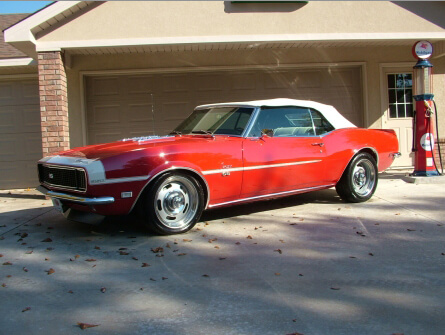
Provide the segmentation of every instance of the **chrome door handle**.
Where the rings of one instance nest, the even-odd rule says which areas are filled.
[[[312,146],[318,146],[323,147],[324,145],[324,143],[322,142],[318,143],[312,143]]]

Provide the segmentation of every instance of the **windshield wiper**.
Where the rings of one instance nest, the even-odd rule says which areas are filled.
[[[214,134],[210,131],[206,130],[197,130],[190,132],[193,134],[203,134],[208,135],[212,135]]]
[[[173,131],[168,134],[170,135],[181,135],[183,134],[179,131]]]

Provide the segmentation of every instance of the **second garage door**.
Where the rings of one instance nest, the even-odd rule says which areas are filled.
[[[39,94],[37,79],[0,79],[0,189],[35,187],[38,183],[36,163],[42,156],[42,145],[40,119]]]
[[[360,66],[335,68],[293,69],[279,70],[252,70],[162,73],[133,75],[91,76],[86,77],[87,132],[88,144],[103,143],[130,137],[167,134],[179,124],[198,105],[210,103],[276,98],[287,98],[317,101],[335,106],[345,117],[358,126],[363,126],[362,88]]]

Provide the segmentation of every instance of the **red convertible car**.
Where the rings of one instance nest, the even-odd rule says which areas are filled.
[[[160,234],[173,234],[186,232],[192,228],[199,219],[203,210],[217,207],[335,187],[341,198],[349,202],[362,202],[371,198],[377,187],[378,172],[387,169],[398,154],[398,141],[394,130],[361,129],[355,126],[343,117],[334,107],[314,102],[288,99],[273,99],[261,101],[216,104],[200,106],[168,136],[155,136],[127,139],[107,144],[92,145],[74,149],[41,159],[38,163],[40,185],[38,189],[53,200],[54,205],[70,220],[93,223],[109,215],[124,215],[136,210],[150,228]]]

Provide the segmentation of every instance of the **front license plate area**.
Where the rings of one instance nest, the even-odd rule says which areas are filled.
[[[59,199],[52,198],[53,205],[56,210],[62,213],[64,212],[64,208],[62,207],[64,207],[62,203]]]

